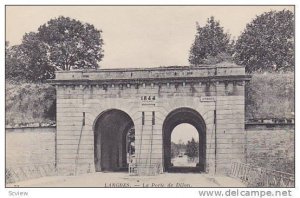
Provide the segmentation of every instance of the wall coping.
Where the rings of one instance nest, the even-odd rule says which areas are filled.
[[[176,66],[156,67],[136,68],[116,68],[96,69],[79,69],[67,71],[61,71],[63,70],[57,71],[55,72],[58,73],[80,73],[82,72],[87,73],[91,73],[96,72],[94,73],[101,72],[116,72],[135,71],[160,71],[179,70],[203,70],[207,69],[224,68],[244,68],[244,67],[236,65],[225,66],[219,65],[201,65],[197,66]]]
[[[245,122],[245,128],[247,129],[249,127],[267,127],[286,127],[284,126],[294,127],[295,125],[295,123],[253,123],[255,122],[250,123]],[[52,124],[54,125],[44,126],[16,126],[16,127],[7,125],[6,124],[5,129],[16,129],[33,128],[56,128],[56,124]]]
[[[136,84],[143,83],[165,83],[172,82],[170,83],[183,82],[196,82],[219,81],[246,81],[250,80],[251,76],[245,74],[245,68],[240,66],[231,65],[227,66],[211,65],[213,66],[191,67],[187,66],[179,67],[166,67],[144,68],[127,68],[105,69],[72,70],[70,71],[56,71],[56,78],[54,79],[48,80],[48,82],[55,85],[82,84],[109,84],[113,83],[117,84],[126,83],[132,83]]]
[[[7,126],[6,124],[5,129],[20,129],[35,128],[56,128],[56,123],[55,125],[47,126],[16,126],[18,127],[11,126]]]

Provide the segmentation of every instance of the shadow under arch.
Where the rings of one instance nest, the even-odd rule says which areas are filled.
[[[163,149],[164,171],[171,172],[175,171],[182,172],[205,172],[206,166],[206,126],[205,122],[203,118],[196,110],[185,107],[181,107],[183,108],[178,108],[170,112],[165,119],[163,125]],[[179,168],[178,170],[172,167],[171,160],[171,135],[174,128],[178,125],[185,123],[190,124],[197,129],[199,136],[199,162],[196,168]]]
[[[93,128],[94,134],[94,156],[95,168],[96,172],[103,171],[118,171],[127,170],[128,167],[127,162],[127,148],[126,150],[127,143],[126,137],[128,132],[134,127],[134,123],[131,117],[125,112],[121,110],[117,109],[109,109],[100,113],[97,117],[94,122]]]

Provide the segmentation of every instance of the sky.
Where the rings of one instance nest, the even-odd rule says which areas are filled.
[[[176,126],[173,130],[171,136],[171,141],[175,143],[185,143],[185,144],[193,138],[198,142],[199,141],[199,137],[197,129],[193,126],[190,124],[184,123]]]
[[[32,32],[36,32],[39,26],[54,18],[61,16],[70,17],[81,21],[87,23],[93,24],[97,29],[102,30],[102,37],[104,41],[104,58],[99,64],[101,68],[124,68],[135,67],[139,68],[178,65],[189,65],[188,60],[189,51],[194,39],[196,32],[196,21],[201,26],[205,25],[207,18],[213,16],[219,21],[225,32],[230,33],[232,38],[237,39],[245,28],[247,23],[251,22],[257,15],[273,10],[281,10],[285,9],[293,11],[293,7],[279,6],[6,6],[6,40],[12,45],[20,44],[25,33]],[[195,128],[188,124],[181,124],[174,129],[172,135],[172,141],[176,143],[180,140],[185,143],[193,137],[198,140],[198,134]]]
[[[24,34],[32,31],[36,32],[39,26],[45,23],[51,19],[60,16],[66,16],[80,20],[80,21],[92,24],[98,29],[103,31],[102,36],[104,40],[104,58],[99,64],[101,68],[152,67],[178,65],[189,65],[188,60],[189,51],[194,39],[196,32],[196,21],[202,26],[205,25],[207,18],[213,16],[219,21],[224,30],[232,35],[232,38],[237,38],[252,19],[266,11],[287,9],[293,11],[293,7],[273,6],[6,6],[6,40],[12,45],[20,44]]]

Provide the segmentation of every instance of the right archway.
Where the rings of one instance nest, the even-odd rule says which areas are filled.
[[[177,125],[185,123],[193,125],[197,129],[199,136],[199,162],[196,167],[190,170],[194,172],[205,172],[206,166],[206,125],[204,120],[198,112],[193,109],[189,108],[178,108],[169,113],[164,121],[163,126],[163,153],[164,167],[164,171],[170,172],[175,169],[173,169],[171,161],[171,135],[173,130]],[[187,170],[185,170],[178,170],[183,172]]]

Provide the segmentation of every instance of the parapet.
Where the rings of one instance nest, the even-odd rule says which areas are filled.
[[[63,82],[67,83],[84,82],[93,82],[97,83],[104,82],[130,82],[134,81],[137,82],[152,81],[150,82],[171,81],[210,81],[231,79],[242,80],[246,80],[250,77],[245,74],[245,68],[240,66],[233,65],[229,66],[215,65],[209,66],[200,66],[196,67],[184,66],[166,67],[144,68],[101,69],[96,69],[65,71],[57,71],[55,80],[50,81],[54,84],[62,84]]]

